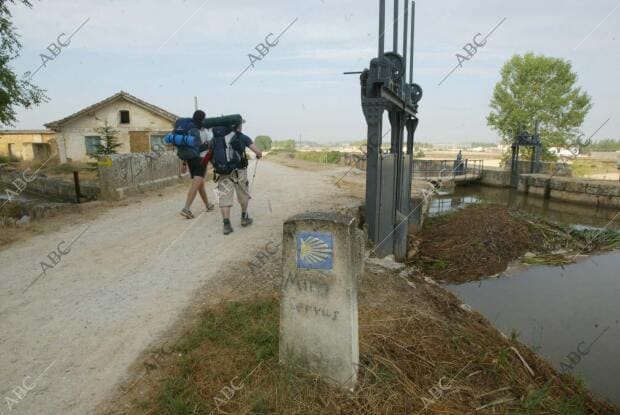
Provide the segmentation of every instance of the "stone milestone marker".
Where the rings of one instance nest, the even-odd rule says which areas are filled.
[[[352,390],[356,384],[359,355],[357,292],[357,280],[363,270],[364,238],[362,231],[356,228],[354,219],[343,215],[327,213],[309,213],[290,218],[284,223],[283,242],[283,274],[280,319],[280,362],[304,368],[323,377],[327,380]]]

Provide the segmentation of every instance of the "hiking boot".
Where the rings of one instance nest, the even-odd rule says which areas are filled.
[[[206,212],[211,212],[213,211],[215,207],[213,203],[209,203],[206,207]]]
[[[223,226],[223,234],[226,235],[227,235],[233,232],[233,229],[230,223],[225,223]]]
[[[248,216],[246,216],[241,218],[241,225],[242,227],[246,227],[252,225],[253,221],[253,219]]]
[[[187,219],[194,219],[194,216],[190,209],[186,209],[185,208],[180,212],[181,216],[185,217]]]

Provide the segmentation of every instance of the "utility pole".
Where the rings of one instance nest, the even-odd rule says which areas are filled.
[[[196,96],[194,96],[194,110],[197,111],[198,109],[198,97]]]

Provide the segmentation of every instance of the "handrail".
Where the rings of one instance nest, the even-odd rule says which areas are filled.
[[[468,177],[479,178],[482,174],[484,164],[484,160],[471,160],[467,159],[461,160],[434,160],[414,159],[413,173],[414,177],[430,178],[445,177],[449,177],[453,178],[462,177],[466,180]]]

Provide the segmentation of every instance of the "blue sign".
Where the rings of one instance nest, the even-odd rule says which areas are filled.
[[[330,233],[316,232],[300,232],[296,234],[297,250],[297,269],[333,270],[333,235]]]

